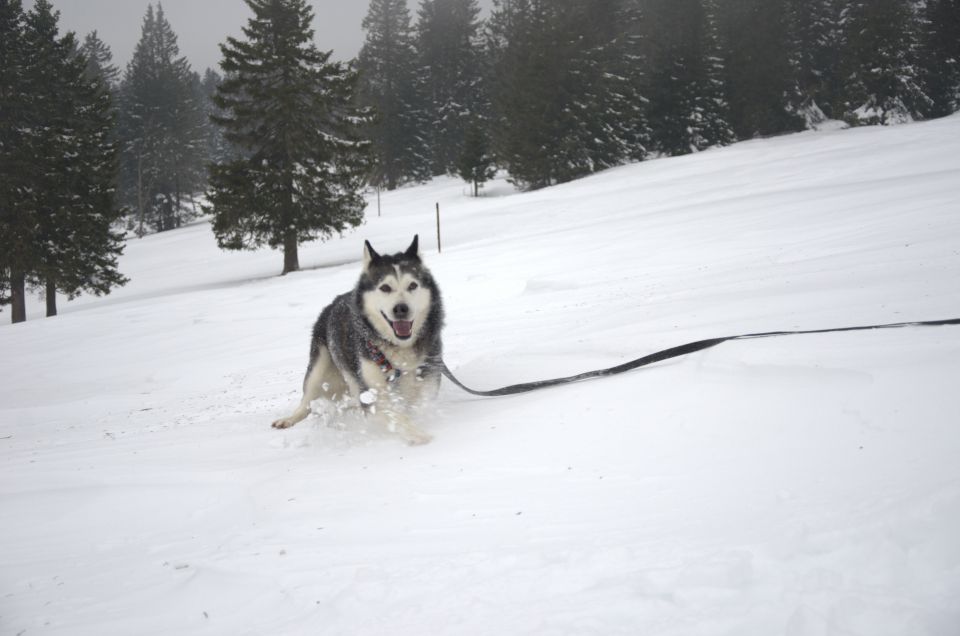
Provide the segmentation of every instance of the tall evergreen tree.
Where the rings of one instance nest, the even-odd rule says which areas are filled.
[[[637,25],[639,20],[638,5],[626,0],[502,0],[496,2],[487,29],[488,46],[492,62],[490,72],[491,100],[494,120],[490,130],[495,154],[517,184],[527,188],[537,188],[569,180],[646,154],[647,125],[642,87],[642,53]]]
[[[123,202],[136,211],[138,232],[142,235],[148,225],[157,231],[169,230],[180,226],[189,216],[182,206],[184,196],[202,190],[205,183],[204,158],[203,112],[196,100],[198,80],[184,57],[180,56],[177,39],[159,4],[155,12],[152,3],[148,8],[142,26],[141,36],[125,74],[120,97],[120,134],[122,145],[122,188]]]
[[[845,80],[844,99],[844,119],[852,125],[871,124],[894,124],[921,118],[924,111],[930,108],[930,100],[923,90],[918,64],[919,38],[919,21],[911,0],[851,0],[844,16],[845,29],[844,72]]]
[[[360,75],[359,93],[362,103],[375,111],[376,121],[367,130],[374,154],[373,183],[391,190],[406,182],[427,180],[431,173],[431,159],[427,136],[429,117],[425,110],[424,90],[417,69],[417,58],[410,18],[406,0],[371,0],[368,12],[361,24],[367,35],[356,62]]]
[[[46,289],[48,315],[56,314],[56,294],[61,291],[72,297],[86,290],[99,295],[127,281],[117,270],[117,259],[122,251],[122,235],[112,227],[121,215],[114,204],[114,149],[109,137],[111,125],[109,92],[99,79],[88,77],[86,58],[78,52],[73,33],[58,37],[58,17],[47,0],[37,0],[32,10],[24,16],[21,37],[22,57],[14,95],[25,101],[11,111],[23,113],[17,161],[13,176],[20,192],[4,222],[0,242],[10,247],[10,261],[3,269],[10,273],[10,286],[15,301],[14,320],[24,320],[23,283]]]
[[[922,72],[925,86],[930,100],[928,111],[930,117],[944,116],[960,110],[960,0],[927,0],[923,20]]]
[[[787,0],[726,0],[723,22],[726,46],[725,80],[730,107],[730,124],[739,139],[803,130],[807,126],[803,114],[804,105],[799,85],[798,67],[792,63],[793,50],[791,46],[792,17]]]
[[[485,133],[479,122],[474,122],[468,125],[457,165],[457,174],[464,180],[472,185],[474,197],[479,196],[479,189],[487,181],[493,178],[496,173],[496,168],[489,147]]]
[[[208,152],[210,146],[208,142],[211,130],[206,97],[203,91],[202,80],[199,74],[190,70],[185,77],[183,98],[175,120],[177,125],[175,132],[178,143],[174,146],[176,167],[173,173],[172,189],[173,193],[173,210],[177,211],[177,216],[173,221],[177,227],[196,214],[195,200],[197,195],[204,193],[209,181],[209,164],[212,159]]]
[[[618,153],[621,157],[632,160],[642,160],[647,156],[651,145],[651,129],[648,116],[647,75],[649,71],[648,46],[644,36],[643,0],[621,0],[612,11],[612,17],[601,31],[595,51],[600,60],[598,68],[604,70],[597,78],[603,88],[595,93],[600,97],[596,111],[602,114],[601,118],[602,134],[611,134],[619,147]]]
[[[839,119],[843,114],[838,105],[843,86],[840,64],[844,38],[841,16],[846,0],[787,0],[791,71],[797,82],[801,99],[800,114],[812,125],[826,118]]]
[[[565,63],[568,68],[568,94],[572,97],[570,107],[576,121],[575,134],[571,141],[584,150],[589,171],[593,171],[617,165],[628,159],[639,160],[646,156],[650,138],[644,91],[646,65],[642,32],[642,15],[639,1],[630,0],[568,0],[562,20],[563,37],[568,43],[571,58]]]
[[[20,322],[26,319],[25,307],[26,275],[32,260],[33,237],[35,225],[27,208],[29,194],[27,133],[31,108],[28,94],[25,89],[26,67],[23,12],[21,0],[0,0],[0,210],[0,306],[12,304],[12,322]]]
[[[694,107],[691,119],[694,125],[693,147],[699,149],[732,143],[735,139],[735,133],[730,123],[730,107],[724,72],[726,63],[723,54],[724,49],[718,27],[718,12],[716,0],[701,0],[700,46],[699,54],[702,61],[703,75],[695,75],[696,97],[693,101]]]
[[[224,77],[213,100],[223,114],[214,118],[223,128],[226,140],[237,148],[237,157],[212,167],[208,209],[214,216],[213,229],[220,246],[226,249],[254,249],[264,244],[284,250],[283,274],[299,269],[298,244],[353,227],[362,221],[365,201],[360,192],[369,167],[367,143],[360,140],[358,126],[365,121],[365,114],[355,107],[356,75],[339,63],[330,62],[331,52],[320,52],[313,43],[312,11],[305,0],[245,0],[253,14],[244,30],[245,40],[230,38],[221,46]]]
[[[545,187],[557,182],[556,168],[550,152],[557,140],[556,129],[562,114],[563,105],[555,98],[559,81],[557,65],[551,63],[550,54],[556,43],[550,40],[552,9],[545,0],[494,0],[493,10],[487,24],[487,45],[490,62],[488,82],[493,117],[490,126],[492,149],[499,162],[507,169],[513,182],[530,189]]]
[[[468,129],[486,116],[485,98],[479,59],[481,53],[479,38],[480,28],[478,0],[421,0],[416,31],[416,46],[427,115],[431,168],[434,175],[456,171],[458,158],[462,151]]]
[[[108,45],[99,38],[98,32],[94,30],[85,37],[81,50],[87,61],[87,72],[89,77],[98,79],[110,92],[119,89],[120,74],[119,69],[112,63],[113,55]]]
[[[218,88],[224,79],[218,73],[208,67],[199,85],[199,94],[198,99],[204,114],[204,137],[206,145],[205,155],[209,163],[226,163],[231,157],[230,147],[224,136],[223,129],[215,123],[214,119],[225,115],[213,102]]]
[[[717,11],[713,0],[652,0],[650,4],[649,37],[652,43],[652,71],[650,81],[650,118],[655,148],[664,154],[675,155],[698,151],[712,146],[729,144],[736,139],[729,122],[729,109],[724,81],[724,62],[717,22]]]
[[[76,51],[67,61],[61,94],[65,97],[60,120],[65,123],[61,137],[66,141],[58,170],[58,179],[63,193],[60,198],[57,225],[52,232],[58,239],[59,250],[54,259],[47,263],[42,273],[46,290],[47,316],[56,314],[56,293],[64,293],[71,299],[84,292],[100,296],[128,281],[118,270],[118,259],[123,249],[124,235],[119,224],[125,213],[116,203],[116,176],[117,168],[112,97],[108,86],[99,78],[89,78],[89,60]]]

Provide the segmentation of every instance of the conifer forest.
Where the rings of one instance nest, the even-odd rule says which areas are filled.
[[[159,3],[146,5],[133,58],[118,61],[97,33],[65,33],[49,1],[0,0],[0,303],[16,323],[25,319],[24,295],[32,289],[46,294],[48,315],[56,314],[56,295],[104,294],[127,280],[117,266],[125,241],[150,233],[165,232],[206,214],[222,249],[282,249],[284,273],[298,270],[297,245],[345,231],[362,223],[368,188],[392,189],[447,174],[461,176],[474,196],[499,169],[520,189],[544,188],[629,162],[690,153],[753,138],[801,131],[834,120],[850,126],[889,125],[945,116],[960,110],[960,0],[496,0],[488,15],[472,0],[371,0],[362,24],[365,41],[356,59],[337,61],[312,32],[316,9],[307,0],[245,0],[250,15],[243,31],[222,42],[219,68],[195,69],[180,52],[176,32]]]

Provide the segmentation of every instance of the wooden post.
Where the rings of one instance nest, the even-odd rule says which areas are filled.
[[[440,214],[439,204],[437,201],[436,206],[436,216],[437,234],[438,254],[442,253],[441,244]]]
[[[381,209],[380,192],[380,188],[379,183],[376,188],[377,192],[377,201],[378,217],[382,216],[381,215]]]

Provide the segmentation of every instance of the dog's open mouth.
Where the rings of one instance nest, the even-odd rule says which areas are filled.
[[[413,321],[399,320],[391,321],[382,311],[381,313],[384,318],[390,325],[393,330],[396,337],[401,340],[406,340],[412,336]]]

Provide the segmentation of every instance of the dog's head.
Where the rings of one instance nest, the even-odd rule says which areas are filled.
[[[361,308],[366,319],[385,340],[401,347],[412,346],[429,320],[435,301],[439,300],[433,279],[420,257],[417,235],[406,251],[382,256],[376,252],[369,242],[365,242],[364,253],[364,266],[360,282]]]

